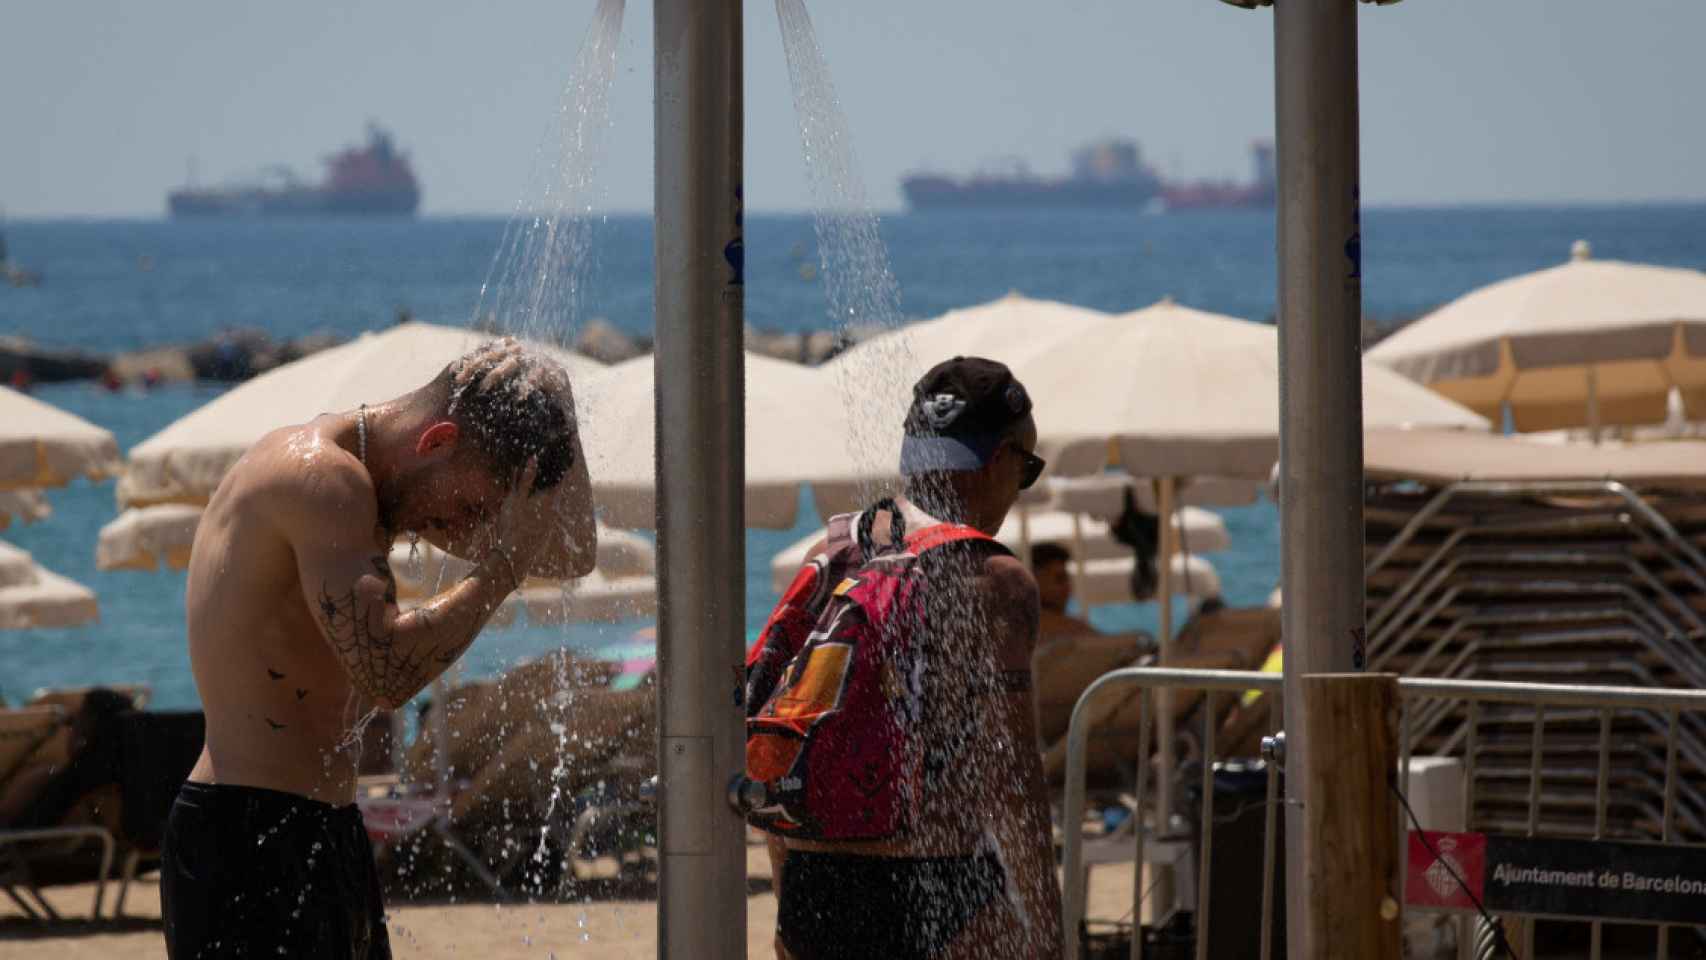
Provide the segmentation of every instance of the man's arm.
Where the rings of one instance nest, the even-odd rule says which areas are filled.
[[[987,559],[980,584],[987,600],[1001,689],[999,695],[1007,740],[1014,760],[1012,774],[1017,777],[1021,789],[1008,792],[1011,802],[1009,821],[1016,829],[1019,850],[1012,851],[1016,885],[1024,901],[1034,935],[1032,946],[1052,952],[1060,940],[1058,929],[1062,907],[1054,860],[1052,824],[1046,784],[1036,741],[1031,664],[1038,637],[1040,614],[1036,582],[1022,563],[1008,554]]]
[[[573,450],[572,466],[556,490],[550,509],[555,516],[556,530],[526,574],[555,579],[581,578],[592,572],[596,563],[597,543],[590,475],[577,430],[571,439]]]
[[[384,710],[398,709],[454,662],[468,648],[495,609],[520,580],[508,567],[509,554],[496,549],[457,584],[406,614],[397,607],[396,583],[388,562],[388,550],[376,546],[377,508],[369,480],[355,466],[328,457],[312,468],[321,471],[321,482],[310,484],[298,495],[286,498],[281,526],[296,555],[302,593],[321,633],[338,657],[355,688]]]

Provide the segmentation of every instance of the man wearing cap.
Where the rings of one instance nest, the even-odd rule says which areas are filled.
[[[1043,469],[1029,397],[1005,365],[981,358],[956,357],[935,366],[915,385],[905,421],[900,465],[907,486],[896,506],[908,534],[944,525],[963,525],[984,535],[918,569],[926,571],[924,637],[912,636],[912,649],[925,651],[917,668],[921,708],[911,737],[923,746],[923,773],[907,830],[887,840],[833,841],[771,838],[778,891],[778,956],[800,960],[881,957],[1058,957],[1060,900],[1054,865],[1050,813],[1035,739],[1030,659],[1038,638],[1038,587],[1024,564],[992,539],[1022,491],[1035,483]],[[870,528],[877,550],[889,541],[891,516],[878,512]],[[813,563],[836,545],[827,537],[809,552]]]

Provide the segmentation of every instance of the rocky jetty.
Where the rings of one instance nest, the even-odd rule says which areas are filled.
[[[83,351],[37,347],[26,339],[17,337],[0,337],[0,379],[9,384],[22,384],[98,378],[106,371],[108,362],[106,358]]]
[[[225,331],[199,342],[154,347],[108,355],[81,350],[46,347],[19,337],[0,337],[0,382],[27,389],[31,384],[79,380],[99,380],[110,386],[198,381],[239,382],[344,341],[336,334],[321,332],[287,340],[276,340],[262,330],[245,328]],[[782,332],[747,326],[744,332],[746,349],[765,356],[815,367],[851,346],[883,331],[880,327],[862,327],[841,331]],[[596,318],[586,323],[567,347],[603,363],[615,364],[651,353],[652,338],[628,334],[606,319]],[[398,319],[409,319],[405,311]]]
[[[343,341],[332,333],[316,333],[285,341],[276,341],[263,331],[244,329],[228,331],[196,343],[156,347],[110,355],[41,346],[19,337],[0,337],[0,381],[16,386],[76,380],[99,380],[113,386],[136,382],[149,384],[201,380],[220,382],[239,382]]]
[[[884,329],[879,327],[858,327],[843,331],[779,332],[747,325],[744,329],[745,348],[756,354],[811,366],[816,366],[834,357],[851,345],[872,337]],[[595,318],[584,326],[571,347],[578,352],[610,365],[651,353],[652,339],[627,334],[604,318]]]

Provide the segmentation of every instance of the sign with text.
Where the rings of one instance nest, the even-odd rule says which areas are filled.
[[[1706,847],[1453,833],[1410,831],[1408,842],[1406,901],[1410,906],[1430,909],[1475,910],[1470,892],[1492,913],[1527,914],[1685,924],[1706,924]]]

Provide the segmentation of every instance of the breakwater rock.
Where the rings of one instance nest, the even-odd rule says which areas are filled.
[[[744,344],[746,349],[756,354],[815,367],[834,357],[852,345],[883,332],[885,328],[874,326],[854,327],[841,331],[820,330],[787,332],[762,329],[749,324],[744,327]],[[603,318],[595,318],[584,326],[571,346],[576,352],[608,364],[615,364],[651,353],[653,344],[652,338],[628,334]]]
[[[0,337],[0,382],[24,389],[33,384],[96,379],[112,386],[198,381],[239,382],[345,341],[342,337],[325,331],[286,340],[276,340],[264,331],[244,328],[225,331],[201,341],[108,354],[40,345],[20,337]],[[881,327],[855,327],[840,331],[782,332],[747,326],[744,331],[745,347],[753,353],[815,367],[851,346],[884,331]],[[601,317],[587,322],[567,346],[605,364],[615,364],[651,353],[652,338],[627,333]]]
[[[113,386],[139,382],[148,384],[199,380],[237,382],[342,342],[336,334],[316,333],[278,342],[262,331],[242,329],[225,332],[198,342],[110,354],[42,346],[20,337],[0,337],[0,381],[17,387],[74,380],[99,380]]]

